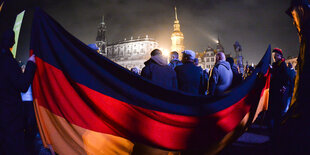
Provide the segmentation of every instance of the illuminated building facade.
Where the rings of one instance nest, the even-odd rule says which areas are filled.
[[[128,40],[125,38],[123,41],[115,43],[109,44],[107,43],[105,34],[106,32],[106,26],[104,22],[104,17],[103,20],[99,25],[96,40],[96,45],[99,49],[98,52],[104,56],[105,56],[116,63],[126,68],[130,69],[134,67],[139,67],[137,68],[142,69],[144,66],[144,62],[150,58],[150,54],[152,50],[158,48],[159,46],[157,42],[153,39],[148,37],[148,35],[145,35],[147,36],[141,38],[139,37],[135,39],[132,37]]]
[[[195,53],[197,54],[197,57],[199,61],[199,65],[204,69],[211,69],[215,64],[216,56],[216,52],[213,48],[209,47],[204,51],[199,53]]]
[[[157,42],[153,39],[147,36],[144,38],[140,38],[134,39],[132,36],[130,40],[124,40],[124,41],[113,44],[109,44],[107,47],[107,57],[113,61],[126,68],[130,69],[134,67],[139,67],[137,68],[142,69],[144,66],[144,62],[150,58],[150,54],[152,50],[157,48],[159,47]]]
[[[184,36],[180,29],[180,25],[179,21],[177,17],[177,10],[175,6],[175,16],[174,27],[173,25],[174,29],[173,32],[171,36],[172,45],[171,47],[171,51],[177,51],[181,57],[181,52],[184,51],[184,47],[183,43],[184,39]]]
[[[233,46],[234,46],[235,53],[236,55],[235,54],[235,59],[234,59],[236,64],[239,69],[239,71],[242,75],[244,71],[243,62],[244,59],[242,55],[242,48],[238,41],[236,41]]]
[[[285,60],[286,64],[291,63],[294,69],[297,70],[296,66],[297,64],[297,57],[294,57],[290,56]]]
[[[216,46],[216,48],[214,49],[209,46],[205,51],[197,53],[196,54],[199,61],[199,65],[204,69],[212,69],[212,67],[214,67],[216,60],[216,54],[217,52],[221,52],[225,53],[224,47],[222,45],[220,41],[220,39],[218,39]],[[227,58],[230,54],[225,54]]]

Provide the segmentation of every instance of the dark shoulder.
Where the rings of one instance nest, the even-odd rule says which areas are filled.
[[[280,66],[281,64],[281,67],[286,68],[287,68],[287,65],[285,61],[281,62]]]
[[[166,70],[173,71],[174,73],[174,69],[168,65],[162,67],[166,68]]]
[[[9,66],[13,65],[17,65],[18,67],[18,64],[16,60],[14,59],[12,54],[10,53],[1,53],[1,60],[4,64]]]
[[[214,69],[218,69],[218,68],[220,65],[220,63],[216,63],[213,68]]]
[[[215,65],[212,69],[212,72],[217,72],[218,70],[219,64]]]
[[[283,62],[281,62],[279,66],[279,70],[287,72],[289,71],[287,66],[284,60]]]
[[[180,66],[176,66],[174,70],[176,71],[182,69],[183,67],[183,65],[178,65]]]

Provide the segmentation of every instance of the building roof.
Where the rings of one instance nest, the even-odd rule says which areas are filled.
[[[133,39],[133,38],[129,40],[126,39],[126,38],[122,41],[117,42],[109,44],[108,45],[108,46],[120,44],[129,43],[135,42],[148,41],[156,42],[157,43],[155,39],[151,38],[150,39],[147,35],[145,38],[139,38]]]

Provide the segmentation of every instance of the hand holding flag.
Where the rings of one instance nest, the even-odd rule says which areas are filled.
[[[35,63],[35,55],[34,54],[30,56],[28,60],[29,61],[33,61],[31,62]]]

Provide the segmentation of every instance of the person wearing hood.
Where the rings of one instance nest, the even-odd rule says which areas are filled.
[[[216,61],[215,65],[212,70],[210,75],[208,89],[208,95],[215,96],[219,96],[221,95],[231,86],[233,78],[233,73],[230,65],[226,60],[225,54],[222,52],[218,52],[216,55]]]
[[[29,58],[24,74],[22,71],[17,61],[12,56],[11,49],[15,43],[14,37],[15,35],[13,30],[7,30],[2,36],[0,46],[0,110],[0,154],[8,155],[10,154],[14,155],[25,154],[24,133],[23,108],[22,110],[23,104],[22,106],[21,92],[26,92],[28,89],[33,79],[35,72],[36,67],[35,62],[35,56],[33,55]]]
[[[178,52],[174,51],[170,53],[170,63],[168,65],[173,69],[175,69],[176,66],[178,66],[182,65],[182,63],[179,59],[179,55]]]
[[[151,53],[151,58],[144,63],[145,65],[141,72],[141,76],[146,78],[154,82],[159,85],[164,87],[169,88],[177,89],[177,79],[175,71],[170,67],[169,67],[165,57],[163,57],[162,52],[158,49],[154,49]]]
[[[202,76],[202,69],[194,64],[195,54],[195,52],[190,50],[186,50],[181,53],[183,53],[182,60],[183,65],[179,66],[178,65],[175,69],[177,75],[178,83],[178,87],[181,91],[189,93],[196,94],[204,95],[203,81]]]
[[[163,57],[162,52],[158,49],[154,49],[151,53],[151,58],[144,63],[145,65],[141,72],[141,76],[146,78],[163,87],[171,89],[177,89],[177,79],[175,71],[169,66],[166,60],[167,59]],[[144,144],[139,143],[135,143],[132,154],[169,154],[169,151],[164,150],[157,148],[151,147]]]

